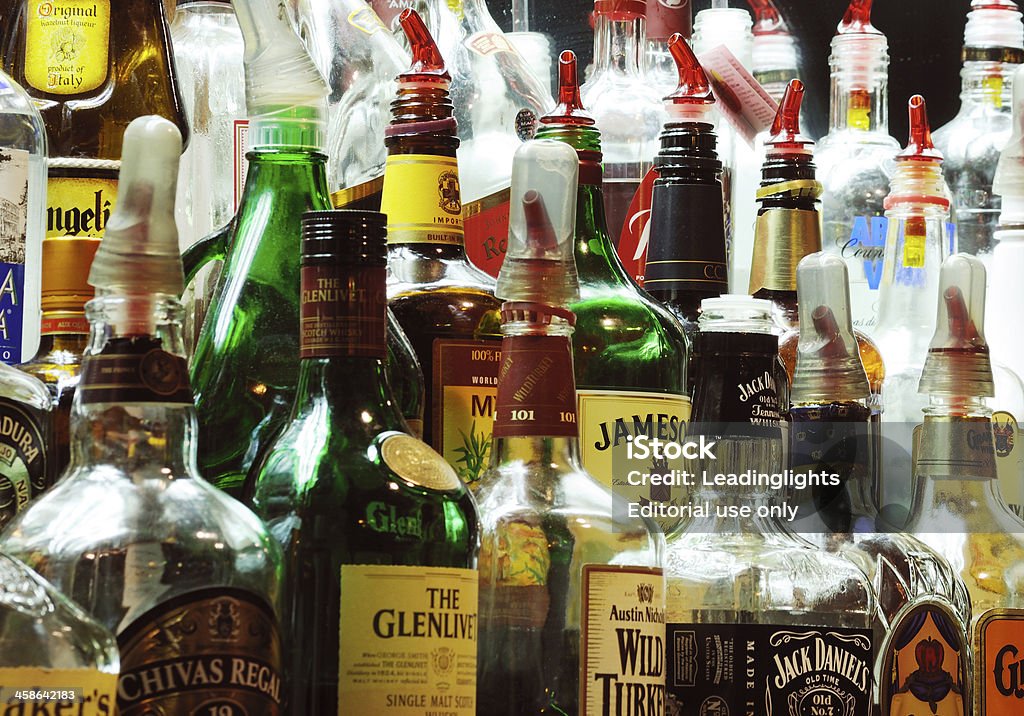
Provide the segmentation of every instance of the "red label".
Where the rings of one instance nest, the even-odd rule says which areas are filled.
[[[505,189],[482,199],[466,204],[463,211],[466,250],[468,257],[473,264],[493,277],[497,277],[506,253],[509,223],[510,189]]]
[[[384,358],[386,353],[386,297],[385,274],[383,267],[356,267],[333,264],[302,265],[301,272],[301,319],[300,358],[317,358],[355,356]]]
[[[629,207],[626,220],[623,226],[617,250],[621,261],[627,273],[633,277],[639,285],[643,287],[646,261],[654,182],[659,177],[656,169],[652,168],[644,177]]]
[[[90,326],[88,320],[83,316],[65,316],[54,318],[43,316],[41,323],[41,335],[52,335],[59,334],[64,335],[71,334],[88,335],[90,332]]]
[[[504,338],[502,345],[502,363],[500,371],[493,433],[495,437],[578,437],[575,387],[571,346],[567,336],[515,336]]]

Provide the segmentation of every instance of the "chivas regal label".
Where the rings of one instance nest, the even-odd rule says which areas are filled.
[[[463,213],[457,158],[431,155],[389,155],[386,164],[381,209],[388,217],[388,242],[393,244],[408,243],[464,244]]]
[[[477,654],[478,571],[470,569],[439,567],[372,565],[341,565],[340,641],[338,691],[339,715],[349,706],[357,704],[360,713],[394,716],[471,716],[475,715]]]
[[[761,624],[669,624],[667,628],[667,712],[705,715],[768,714],[775,716],[870,716],[873,659],[871,630],[833,627],[780,626]]]
[[[465,236],[467,256],[473,264],[493,277],[497,277],[504,260],[507,248],[510,208],[510,188],[505,189],[478,200],[469,203],[464,206]]]
[[[890,630],[879,675],[879,693],[881,712],[887,716],[913,716],[929,714],[936,716],[967,716],[971,708],[967,666],[970,658],[966,643],[966,634],[963,624],[956,618],[948,605],[937,601],[928,601],[911,605],[896,617]]]
[[[662,716],[665,712],[665,593],[663,573],[661,569],[628,566],[620,567],[588,564],[583,566],[583,599],[580,656],[580,702],[583,706],[580,713],[586,716],[604,716],[629,713]]]
[[[434,447],[455,469],[461,480],[474,487],[489,464],[501,352],[501,343],[495,340],[458,340],[436,339],[433,344],[433,404],[432,419]]]
[[[82,237],[102,238],[117,198],[118,182],[116,178],[72,177],[49,176],[47,187],[47,217],[46,238]]]
[[[384,267],[344,266],[334,262],[301,266],[300,327],[300,357],[304,359],[348,356],[384,358],[386,354],[386,317],[387,303]]]
[[[42,92],[61,95],[74,95],[88,93],[101,86],[107,80],[110,25],[111,21],[110,0],[29,0],[27,10],[25,77],[29,85]]]
[[[118,675],[114,673],[106,673],[89,669],[52,669],[28,667],[0,667],[0,713],[4,716],[60,716],[64,714],[78,716],[114,716]]]
[[[0,525],[5,525],[17,514],[24,510],[32,499],[43,492],[49,486],[50,474],[49,458],[46,449],[47,417],[7,398],[0,397]]]
[[[100,354],[88,355],[83,360],[78,391],[82,402],[86,404],[103,403],[153,403],[191,405],[193,400],[185,358],[163,350],[161,342],[148,336],[112,338]]]
[[[502,341],[501,357],[493,434],[497,437],[578,437],[577,410],[571,346],[568,336],[508,336]]]
[[[160,604],[133,621],[117,638],[121,659],[121,673],[117,687],[118,716],[148,716],[152,714],[185,714],[225,716],[276,716],[281,713],[282,684],[280,634],[272,608],[256,595],[240,589],[220,587],[186,593]]]
[[[0,360],[11,365],[30,359],[36,345],[23,346],[28,337],[25,333],[36,329],[26,324],[25,305],[29,298],[26,294],[26,257],[28,224],[29,152],[22,150],[0,147]],[[34,320],[30,313],[29,324]],[[0,81],[0,91],[4,87]]]

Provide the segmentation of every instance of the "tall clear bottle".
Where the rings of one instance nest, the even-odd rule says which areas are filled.
[[[980,257],[990,271],[995,231],[997,227],[1000,204],[992,185],[999,153],[1010,137],[1012,118],[1012,80],[1014,72],[1024,61],[1024,26],[1018,5],[1011,0],[972,0],[964,35],[961,105],[955,118],[936,131],[934,137],[935,144],[945,157],[943,171],[952,193],[954,219],[957,225],[957,249]]]
[[[753,76],[776,102],[780,102],[790,80],[801,78],[799,50],[795,39],[784,17],[772,0],[747,0],[756,17],[752,29],[753,41],[751,63],[751,71]]]
[[[694,515],[684,528],[669,537],[665,570],[667,589],[667,712],[694,713],[713,705],[720,713],[811,713],[817,708],[859,716],[870,715],[875,601],[870,582],[857,566],[841,557],[820,550],[793,534],[780,513],[787,490],[769,481],[785,467],[782,423],[788,406],[788,385],[780,362],[770,302],[743,296],[726,296],[703,300],[696,348],[701,360],[694,396],[694,413],[687,440],[713,441],[712,457],[689,461],[687,469],[695,481]],[[811,650],[837,657],[810,664],[803,658]],[[715,477],[753,474],[751,481]]]
[[[958,253],[944,261],[938,288],[939,301],[935,329],[919,389],[928,396],[914,476],[919,487],[907,529],[947,558],[966,583],[971,599],[975,686],[972,714],[1015,714],[1020,706],[1018,652],[1024,626],[1024,523],[1008,508],[1001,493],[997,473],[991,414],[985,399],[994,396],[993,376],[983,330],[985,303],[985,268],[978,258]]]
[[[693,28],[693,10],[691,0],[648,0],[646,11],[646,57],[647,79],[661,97],[674,92],[678,82],[678,74],[675,61],[669,48],[669,42],[673,35],[679,33],[687,41],[691,39]]]
[[[870,23],[871,0],[852,0],[832,42],[830,119],[829,132],[819,143],[815,156],[822,187],[823,250],[846,260],[849,274],[854,327],[872,336],[878,323],[879,301],[887,226],[883,203],[888,192],[899,144],[888,133],[888,40]]]
[[[282,622],[286,625],[285,652],[288,656],[290,711],[295,714],[329,714],[355,706],[366,713],[386,713],[397,681],[406,704],[425,715],[428,700],[459,716],[473,716],[476,693],[477,513],[467,488],[441,456],[410,435],[386,376],[386,216],[364,211],[307,212],[302,218],[301,370],[290,420],[253,469],[251,504],[283,546],[285,558]],[[368,678],[364,667],[368,658],[394,664]],[[419,655],[429,647],[433,665]],[[427,617],[431,626],[414,626]]]
[[[117,711],[124,716],[153,712],[196,713],[202,706],[271,715],[281,713],[281,658],[277,614],[281,554],[267,530],[250,511],[202,479],[196,470],[197,423],[185,365],[181,306],[177,298],[184,286],[174,216],[175,187],[182,144],[177,128],[164,118],[149,116],[136,119],[125,132],[120,201],[92,267],[89,279],[98,291],[88,310],[92,331],[72,418],[72,461],[59,484],[18,517],[3,535],[2,550],[25,561],[116,635],[121,661]]]
[[[477,494],[481,519],[478,713],[514,716],[527,713],[622,713],[632,708],[654,716],[664,715],[664,585],[661,566],[665,541],[651,520],[628,516],[626,501],[599,483],[582,468],[578,435],[571,335],[576,318],[567,307],[579,298],[573,252],[578,156],[569,146],[548,139],[526,143],[516,154],[512,189],[516,210],[512,216],[509,251],[496,290],[506,301],[502,307],[502,360],[491,465]],[[616,614],[631,614],[628,626]]]
[[[559,58],[559,104],[552,113],[541,118],[536,138],[560,140],[576,149],[580,164],[575,223],[574,252],[580,287],[580,299],[569,306],[576,316],[576,326],[572,336],[581,450],[584,468],[606,486],[628,494],[627,480],[622,478],[631,469],[648,467],[642,460],[627,467],[626,446],[635,433],[647,429],[646,418],[651,417],[651,429],[664,433],[680,430],[689,418],[689,390],[687,386],[687,348],[682,328],[676,319],[631,280],[621,264],[606,223],[602,193],[601,136],[593,118],[584,110],[579,93],[576,56],[567,50]],[[630,496],[639,501],[675,502],[679,491],[647,489]],[[641,416],[641,426],[636,425],[633,415]]]

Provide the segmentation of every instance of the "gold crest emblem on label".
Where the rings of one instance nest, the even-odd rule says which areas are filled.
[[[452,467],[435,451],[427,445],[414,437],[403,434],[393,434],[385,439],[381,446],[381,456],[388,467],[398,475],[412,484],[436,490],[454,490],[462,484]]]

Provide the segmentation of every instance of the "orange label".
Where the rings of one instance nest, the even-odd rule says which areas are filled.
[[[990,610],[982,616],[976,627],[976,636],[978,648],[975,670],[980,699],[980,710],[976,712],[988,716],[1019,716],[1024,710],[1024,610]]]

